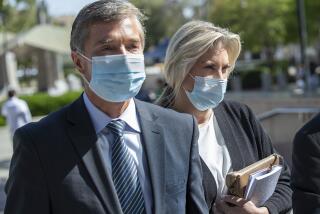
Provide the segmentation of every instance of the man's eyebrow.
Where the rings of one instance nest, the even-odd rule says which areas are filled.
[[[113,39],[102,39],[98,41],[97,41],[95,45],[102,45],[109,44],[113,42]]]
[[[115,40],[113,39],[102,39],[98,41],[94,44],[97,45],[107,45],[113,42]],[[140,38],[131,38],[130,37],[129,42],[136,43],[140,42]]]

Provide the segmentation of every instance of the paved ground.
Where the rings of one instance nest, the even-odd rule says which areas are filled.
[[[5,180],[1,180],[0,183],[0,191],[1,189],[0,194],[0,214],[4,214],[3,213],[5,202],[5,194],[3,190],[4,188]]]
[[[8,171],[12,154],[12,145],[11,141],[7,127],[3,128],[0,128],[0,214],[4,213],[3,212],[5,201],[4,185],[6,180],[8,176]]]

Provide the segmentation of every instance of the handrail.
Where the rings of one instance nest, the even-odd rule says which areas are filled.
[[[270,111],[265,112],[258,115],[257,114],[257,118],[261,121],[269,118],[279,114],[295,114],[310,113],[310,114],[314,113],[318,113],[320,112],[320,108],[310,107],[305,107],[303,108],[277,108],[273,109]]]

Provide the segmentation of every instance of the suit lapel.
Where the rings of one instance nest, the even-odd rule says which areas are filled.
[[[142,101],[135,100],[137,111],[138,116],[142,132],[142,140],[144,151],[148,164],[150,174],[153,196],[154,205],[153,209],[153,213],[158,214],[164,212],[163,203],[164,203],[165,185],[165,146],[163,138],[163,130],[160,125],[156,124],[157,116],[152,114],[150,110],[148,110],[146,105]]]
[[[84,104],[82,95],[77,101],[73,103],[68,114],[68,119],[70,123],[68,130],[69,135],[75,148],[83,162],[85,167],[87,170],[93,183],[96,188],[95,191],[102,202],[108,213],[122,213],[120,204],[117,198],[116,192],[114,188],[113,183],[111,176],[107,173],[99,146],[97,143],[97,137],[91,121],[90,117]]]
[[[218,107],[214,109],[214,114],[216,118],[223,137],[224,137],[225,142],[229,152],[232,163],[232,167],[233,171],[242,169],[244,167],[244,163],[239,146],[237,142],[237,138],[234,136],[236,136],[234,132],[234,126],[231,126],[230,123],[229,118],[230,118],[225,111],[224,104],[225,103],[221,103]]]

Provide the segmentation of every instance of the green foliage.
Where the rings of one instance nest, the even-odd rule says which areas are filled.
[[[306,24],[308,35],[308,40],[310,44],[311,44],[319,40],[320,32],[320,1],[314,0],[304,0],[305,12]],[[288,33],[287,36],[286,40],[289,42],[297,42],[299,41],[298,32],[298,21],[296,4],[296,0],[292,0],[289,4],[290,9],[290,13],[288,17],[286,17],[286,28]]]
[[[25,96],[21,96],[19,97],[27,102],[31,112],[32,116],[41,116],[46,115],[59,109],[62,107],[67,105],[71,103],[75,100],[80,96],[82,92],[78,91],[80,92],[69,92],[62,95],[53,97],[45,93],[39,93],[32,95]],[[1,116],[0,117],[0,126],[6,125],[5,124],[5,118]],[[0,103],[1,107],[3,103]]]
[[[320,1],[310,0],[304,0],[305,9],[305,13],[306,23],[308,35],[308,40],[311,44],[319,40],[320,32],[320,12],[319,14],[320,6]],[[285,27],[288,33],[287,34],[286,38],[285,38],[287,42],[299,42],[298,25],[297,9],[296,4],[296,0],[293,0],[288,3],[289,8],[289,13],[288,17],[285,17]]]
[[[4,126],[6,123],[5,118],[2,116],[0,116],[0,126]]]
[[[243,42],[244,48],[256,52],[260,51],[265,47],[274,47],[279,44],[287,44],[293,42],[298,42],[299,38],[298,29],[298,20],[297,15],[296,0],[223,0],[209,0],[209,20],[217,25],[230,28],[234,32],[240,33]],[[305,10],[309,41],[313,42],[317,39],[319,39],[320,21],[320,1],[310,0],[304,0],[305,4]]]
[[[56,96],[54,97],[49,95],[45,93],[38,93],[34,95],[30,96],[21,96],[21,99],[25,100],[28,104],[32,115],[35,116],[39,116],[46,115],[52,112],[57,110],[62,107],[69,104],[73,101],[80,96],[81,92],[69,92],[65,94],[60,96]]]
[[[320,32],[320,12],[319,14],[320,8],[320,1],[316,0],[304,0],[305,2],[305,12],[307,21],[307,25],[308,37],[310,41],[310,42],[314,42],[315,40],[319,40]]]
[[[147,20],[145,21],[146,35],[146,49],[159,43],[160,40],[166,37],[170,37],[185,21],[185,20],[182,14],[182,10],[184,5],[184,0],[179,3],[171,2],[163,0],[132,0],[131,2],[139,8],[147,16]]]
[[[3,117],[0,113],[0,126],[4,126],[6,123],[5,117]],[[1,103],[0,101],[0,110],[4,102],[3,100]]]
[[[36,15],[37,9],[36,4],[36,0],[22,0],[8,1],[8,0],[3,2],[3,6],[1,10],[2,13],[4,14],[5,30],[9,32],[17,32],[24,31],[30,28],[36,24],[37,19]],[[0,31],[4,30],[3,26],[0,26]]]
[[[245,48],[254,51],[259,51],[264,47],[269,46],[274,46],[277,44],[283,44],[287,35],[285,24],[286,24],[285,20],[291,16],[290,3],[293,0],[275,0],[271,1],[261,0],[215,0],[213,4],[211,4],[209,15],[209,19],[214,23],[223,27],[228,27],[234,32],[240,33]]]

